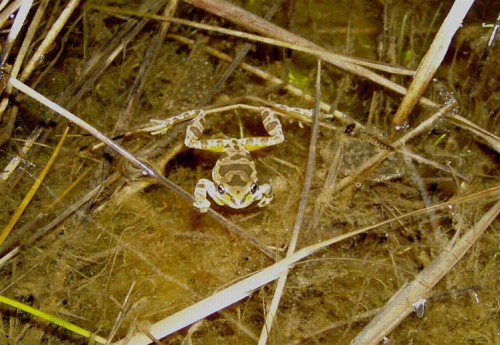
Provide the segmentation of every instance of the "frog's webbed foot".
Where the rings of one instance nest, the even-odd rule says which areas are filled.
[[[150,119],[149,121],[151,125],[151,126],[144,128],[143,131],[151,133],[153,135],[158,135],[166,133],[172,126],[171,120],[170,122],[167,118],[167,120],[154,119]]]
[[[153,135],[157,135],[164,134],[168,131],[175,125],[181,122],[191,119],[195,117],[199,114],[199,110],[190,110],[169,118],[161,120],[155,119],[150,119],[151,126],[143,129],[142,131],[151,133]]]

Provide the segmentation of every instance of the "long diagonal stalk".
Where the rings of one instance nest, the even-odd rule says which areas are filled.
[[[381,339],[401,323],[413,310],[414,303],[426,297],[429,292],[454,266],[465,254],[483,233],[500,212],[500,201],[497,201],[483,216],[476,224],[475,226],[466,233],[453,245],[454,238],[450,241],[450,245],[421,272],[416,279],[404,286],[395,294],[391,298],[384,307],[364,329],[355,337],[351,343],[353,345],[363,345],[378,344]]]
[[[256,290],[279,278],[281,274],[289,269],[295,264],[307,257],[334,244],[352,237],[400,220],[421,215],[430,211],[448,208],[450,204],[459,204],[483,200],[487,196],[498,200],[500,196],[500,187],[496,187],[466,196],[457,198],[444,203],[434,205],[429,209],[421,209],[360,229],[346,233],[301,249],[293,254],[262,270],[194,304],[153,324],[149,329],[149,333],[157,339],[161,339],[178,331],[223,309],[247,297]],[[141,332],[126,341],[128,345],[144,345],[152,343],[151,339]],[[125,345],[124,341],[119,341],[115,345]]]
[[[15,78],[11,78],[9,82],[12,86],[25,93],[46,106],[63,116],[68,120],[74,123],[94,136],[134,165],[142,171],[144,175],[149,176],[155,179],[160,183],[176,193],[191,204],[195,201],[190,194],[166,178],[154,169],[153,167],[137,158],[131,153],[98,130],[83,120],[29,87]],[[220,214],[212,209],[209,209],[207,213],[233,233],[246,241],[250,244],[258,249],[274,261],[278,255],[253,236],[249,234],[232,222],[228,220]]]

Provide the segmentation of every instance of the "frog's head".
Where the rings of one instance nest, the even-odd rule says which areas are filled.
[[[259,186],[255,165],[248,152],[244,152],[231,155],[223,153],[212,171],[212,176],[215,186],[214,195],[211,195],[216,202],[230,207],[235,209],[239,209],[247,207],[255,201],[262,198],[263,191],[262,186]]]
[[[221,155],[212,172],[212,176],[214,183],[214,190],[210,193],[212,197],[218,204],[225,205],[235,209],[245,208],[257,200],[261,200],[263,197],[270,198],[271,188],[269,185],[259,185],[255,165],[249,152],[240,146],[226,149]]]

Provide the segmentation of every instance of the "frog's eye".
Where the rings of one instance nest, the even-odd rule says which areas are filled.
[[[258,188],[256,183],[254,183],[250,188],[250,192],[253,194],[255,194],[256,193]]]
[[[218,185],[218,193],[222,195],[224,195],[226,192],[224,186],[220,185]]]

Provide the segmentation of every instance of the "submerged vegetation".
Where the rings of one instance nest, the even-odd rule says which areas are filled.
[[[445,1],[329,1],[231,2],[206,0],[125,2],[115,1],[53,1],[1,3],[3,99],[0,114],[0,344],[92,343],[235,344],[365,344],[388,340],[395,344],[491,344],[499,341],[498,252],[500,117],[499,47],[496,28],[500,9],[494,1],[477,1],[472,6]],[[285,142],[251,152],[260,184],[271,184],[273,199],[267,207],[250,206],[239,211],[212,201],[207,214],[193,207],[195,187],[200,179],[210,179],[220,153],[191,149],[183,145],[191,115],[168,120],[197,108],[208,112],[201,140],[266,137],[258,107],[271,108],[280,119]]]

